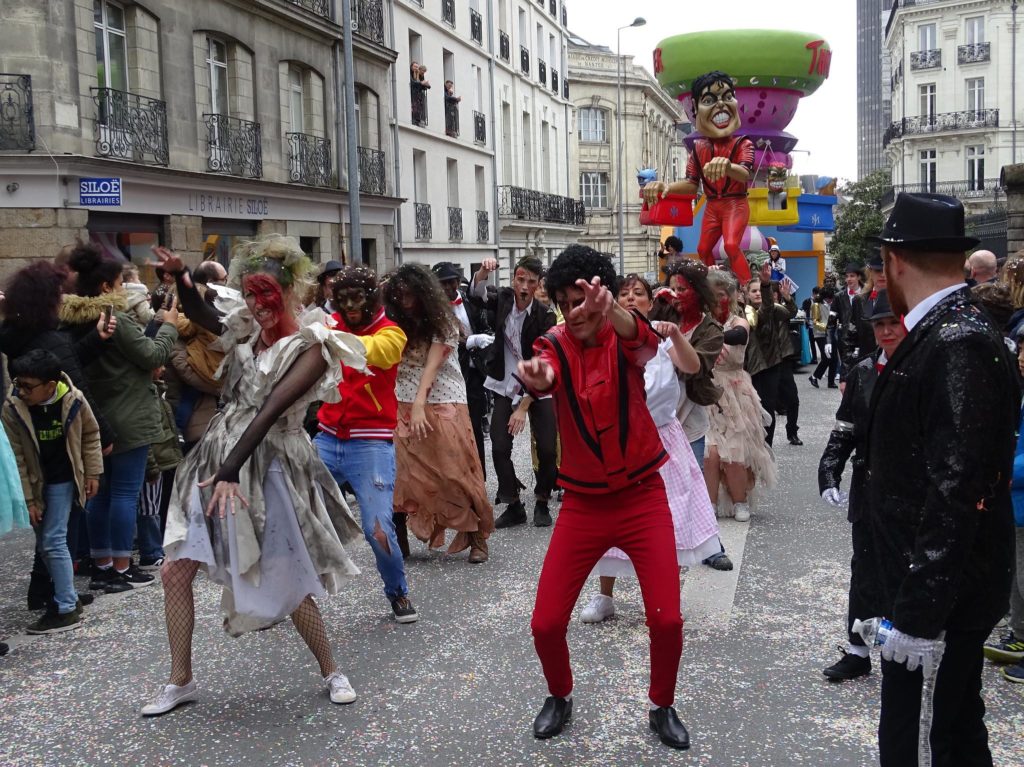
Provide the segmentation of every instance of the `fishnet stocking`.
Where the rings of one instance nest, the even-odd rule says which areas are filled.
[[[333,673],[336,669],[325,626],[319,609],[312,597],[308,595],[291,615],[291,619],[298,632],[314,655],[320,667],[321,674],[326,677]]]
[[[181,686],[192,680],[192,666],[191,661],[193,632],[195,620],[194,605],[194,597],[192,585],[200,563],[190,560],[176,560],[165,563],[162,569],[162,579],[165,601],[165,616],[171,656],[171,671],[169,683]]]

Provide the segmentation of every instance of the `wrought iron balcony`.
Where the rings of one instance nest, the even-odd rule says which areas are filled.
[[[510,61],[510,39],[509,34],[503,31],[499,31],[499,56],[503,61],[508,62]]]
[[[521,45],[520,60],[521,71],[525,74],[530,74],[530,55],[529,51],[526,47]]]
[[[445,125],[446,135],[453,138],[457,138],[460,133],[459,106],[459,101],[454,98],[445,97]]]
[[[967,64],[985,62],[990,60],[990,42],[982,42],[973,44],[961,45],[957,48],[958,58],[958,64]]]
[[[487,211],[476,211],[477,225],[477,241],[483,243],[489,242],[490,234],[489,215]]]
[[[547,65],[545,61],[538,59],[538,81],[544,85],[548,84],[547,83]]]
[[[443,22],[454,28],[456,27],[455,0],[442,0],[441,4],[442,10],[441,16]]]
[[[565,100],[569,100],[569,82],[567,77],[562,80],[562,95]]]
[[[449,240],[459,242],[463,240],[463,212],[461,208],[455,207],[448,207]]]
[[[98,155],[127,161],[167,166],[169,161],[166,102],[108,88],[92,88],[91,92],[97,108],[95,141]]]
[[[498,190],[499,194],[499,216],[537,222],[557,223],[578,226],[584,225],[586,213],[584,203],[575,199],[513,186],[500,186]]]
[[[304,8],[318,15],[329,19],[331,18],[330,5],[330,0],[290,0],[291,3]]]
[[[482,45],[483,41],[483,19],[481,13],[474,9],[470,9],[470,35],[473,41]]]
[[[896,196],[899,192],[944,194],[963,200],[986,198],[997,200],[1005,194],[998,178],[978,178],[974,179],[943,182],[919,183],[896,185],[888,189],[881,199],[880,204],[883,208],[893,204]]]
[[[910,53],[910,62],[911,70],[922,70],[926,69],[937,68],[941,66],[941,49],[928,49],[930,50],[915,51]]]
[[[560,92],[560,82],[558,70],[552,69],[551,74],[551,88],[553,92],[558,96]]]
[[[358,147],[359,183],[359,191],[366,194],[382,196],[387,194],[385,156],[384,151],[363,147]]]
[[[476,111],[473,112],[474,120],[474,143],[481,145],[486,145],[486,118],[484,114]]]
[[[420,83],[414,81],[410,83],[411,89],[411,119],[414,125],[422,127],[426,127],[428,123],[428,114],[426,93],[427,89]]]
[[[262,178],[262,138],[261,127],[259,123],[219,114],[204,114],[208,132],[208,168],[211,172],[255,178]]]
[[[332,187],[331,140],[306,134],[293,132],[284,134],[289,148],[290,161],[289,168],[291,181],[312,186]]]
[[[432,239],[432,224],[431,205],[423,203],[414,203],[415,221],[415,240],[428,240]]]
[[[969,110],[906,118],[891,123],[883,136],[883,148],[892,141],[908,135],[919,135],[942,132],[991,128],[999,128],[999,109],[987,109],[985,110]]]
[[[386,40],[383,4],[383,0],[351,0],[352,5],[353,31],[358,34],[384,46]]]
[[[26,74],[14,74],[0,73],[0,151],[9,151],[13,150],[30,151],[35,150],[35,138],[31,76]]]

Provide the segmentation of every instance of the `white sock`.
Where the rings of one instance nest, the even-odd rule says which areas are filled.
[[[659,709],[660,707],[649,698],[648,701],[649,706],[649,710],[652,711]]]
[[[860,645],[856,645],[848,643],[848,647],[847,652],[862,658],[868,658],[870,651],[866,646]]]
[[[572,697],[572,693],[571,693],[563,698],[563,700],[565,700],[567,702],[571,701],[573,696]]]

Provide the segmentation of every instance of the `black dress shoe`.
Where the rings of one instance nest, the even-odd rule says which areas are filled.
[[[798,436],[794,435],[788,438],[789,444],[796,446],[803,446],[804,443],[800,440]]]
[[[565,725],[571,718],[573,702],[560,697],[548,696],[545,701],[541,710],[534,721],[534,736],[539,739],[546,739],[560,734],[563,730]]]
[[[542,527],[552,526],[553,521],[546,502],[538,501],[534,507],[533,516],[533,526]]]
[[[846,652],[840,660],[828,668],[824,669],[822,673],[831,681],[839,682],[851,680],[871,673],[871,662],[869,657],[863,657]]]
[[[495,529],[501,529],[523,524],[527,521],[527,516],[524,505],[521,501],[516,501],[508,506],[495,522]]]
[[[679,719],[673,707],[660,707],[649,712],[649,719],[650,727],[658,736],[662,743],[673,748],[684,750],[688,749],[690,745],[689,735],[687,729]]]
[[[809,377],[809,381],[814,388],[819,388],[819,384],[817,379],[812,375],[810,376]]]

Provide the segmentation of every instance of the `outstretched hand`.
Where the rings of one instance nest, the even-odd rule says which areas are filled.
[[[615,302],[610,290],[602,285],[600,278],[596,276],[589,282],[582,279],[576,280],[576,287],[580,288],[584,295],[584,301],[578,306],[570,311],[569,316],[565,319],[574,319],[582,315],[598,313],[603,316],[608,314]]]
[[[206,517],[212,517],[216,511],[220,519],[224,519],[228,509],[233,516],[237,511],[235,502],[236,497],[246,509],[250,506],[247,500],[241,493],[239,484],[235,482],[215,481],[215,476],[199,483],[199,488],[214,486],[213,494],[205,509]]]
[[[518,363],[518,375],[524,385],[529,389],[538,393],[547,391],[553,385],[555,377],[554,369],[545,361],[537,356]]]
[[[163,246],[156,245],[151,248],[157,260],[149,262],[151,265],[159,267],[169,273],[177,275],[186,271],[186,267],[183,259],[178,254]],[[191,281],[187,273],[184,278],[184,281],[187,286],[191,286]]]

